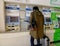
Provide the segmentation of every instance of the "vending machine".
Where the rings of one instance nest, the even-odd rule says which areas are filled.
[[[6,4],[6,8],[5,6],[6,10],[6,18],[5,16],[6,20],[6,31],[14,32],[19,31],[20,31],[20,15],[19,17],[20,6],[19,5],[11,4]]]
[[[46,9],[42,9],[42,12],[44,16],[44,24],[45,26],[44,25],[45,30],[51,30],[51,26],[52,22],[51,17],[51,10],[47,8]]]
[[[53,40],[56,41],[60,41],[60,13],[58,12],[53,12],[51,13],[53,25],[55,32],[54,33]]]
[[[44,32],[46,36],[50,39],[50,42],[55,41],[53,39],[54,33],[55,29],[54,31],[53,24],[51,15],[51,11],[52,11],[50,7],[43,7],[42,10],[42,12],[44,16]]]
[[[32,11],[32,7],[26,6],[26,21],[29,22],[30,20],[30,16]]]

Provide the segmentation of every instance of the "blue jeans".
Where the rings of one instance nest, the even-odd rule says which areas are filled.
[[[31,35],[30,43],[31,41],[31,46],[34,46],[34,39]],[[37,46],[40,46],[40,39],[37,39]]]

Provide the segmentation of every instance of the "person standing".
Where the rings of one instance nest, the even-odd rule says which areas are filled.
[[[36,6],[33,7],[33,12],[31,12],[30,19],[30,24],[31,24],[33,29],[31,30],[30,31],[31,39],[30,37],[31,46],[34,46],[34,39],[38,40],[37,41],[37,46],[40,46],[40,38],[41,40],[44,36],[44,25],[43,27],[44,23],[44,17],[41,11],[38,10],[40,9]],[[35,22],[32,22],[33,21]],[[35,24],[32,24],[33,23]]]

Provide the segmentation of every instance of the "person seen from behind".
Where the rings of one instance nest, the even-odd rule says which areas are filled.
[[[44,36],[44,26],[43,28],[44,22],[44,17],[41,11],[38,10],[40,9],[36,6],[33,7],[33,12],[31,12],[30,19],[30,24],[32,27],[31,31],[30,29],[31,40],[30,38],[31,46],[34,46],[34,39],[38,40],[37,41],[37,46],[40,46],[40,38],[41,40]]]

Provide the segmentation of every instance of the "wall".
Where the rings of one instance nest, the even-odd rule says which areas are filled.
[[[59,4],[60,1],[56,0],[57,1],[53,0],[42,0],[44,1],[40,0],[3,0],[6,2],[10,2],[14,3],[12,2],[23,4],[21,3],[25,4],[29,4],[38,5],[45,6],[56,7],[60,7],[60,2]],[[52,1],[54,2],[51,2]],[[51,3],[52,3],[52,4],[51,5]]]
[[[25,1],[21,0],[16,1],[18,0],[5,0],[3,1],[10,2],[15,2],[22,3],[20,2],[25,3],[23,2],[30,4],[42,5],[51,6],[50,4],[50,0],[42,0],[44,1],[40,0],[23,0]]]
[[[4,1],[2,0],[0,0],[0,33],[1,31],[4,32],[5,30],[5,21],[4,18],[5,20],[4,15]]]
[[[26,2],[30,3],[28,2],[32,3],[42,5],[50,6],[50,0],[42,0],[44,1],[40,0],[29,0]]]

